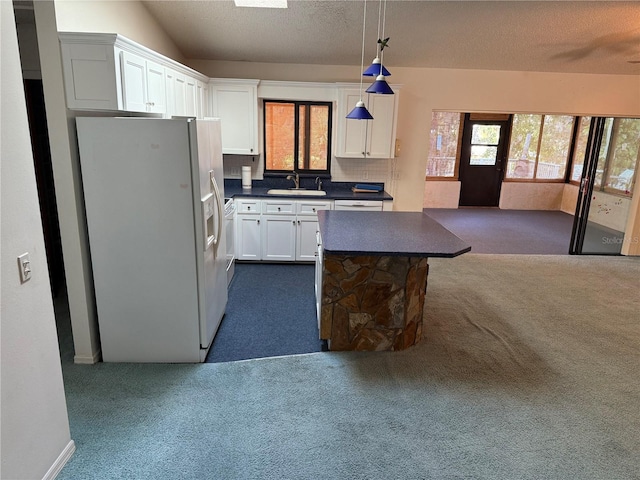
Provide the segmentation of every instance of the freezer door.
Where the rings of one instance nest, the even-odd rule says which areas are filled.
[[[191,120],[194,184],[200,186],[198,198],[193,200],[198,203],[202,215],[197,227],[200,231],[196,236],[199,241],[196,251],[203,252],[198,258],[198,266],[200,322],[200,341],[204,356],[210,345],[220,324],[226,308],[227,296],[226,267],[226,244],[224,228],[224,193],[220,129],[220,120]]]

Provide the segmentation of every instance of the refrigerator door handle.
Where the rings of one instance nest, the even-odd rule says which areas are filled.
[[[214,228],[214,213],[213,202],[215,199],[214,194],[210,193],[202,199],[203,230],[204,238],[204,251],[206,251],[217,242],[216,236],[212,232]]]
[[[218,214],[217,231],[216,235],[214,237],[213,243],[216,247],[222,234],[222,224],[224,220],[223,204],[219,189],[216,181],[214,176],[214,172],[212,169],[209,173],[211,181],[214,191],[216,200],[217,212]]]

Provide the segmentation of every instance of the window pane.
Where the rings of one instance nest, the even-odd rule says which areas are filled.
[[[265,102],[265,119],[266,169],[271,170],[294,170],[294,148],[295,125],[294,121],[295,113],[295,105],[291,103]]]
[[[515,114],[513,118],[506,177],[513,178],[532,179],[534,174],[540,128],[542,119],[542,115],[520,114]]]
[[[609,162],[605,184],[605,188],[610,188],[630,195],[635,177],[635,171],[639,156],[640,150],[640,119],[626,119],[616,119],[613,124],[612,140],[611,144],[612,152]]]
[[[311,117],[309,139],[310,144],[309,148],[310,162],[310,169],[315,170],[326,170],[328,167],[327,163],[329,148],[329,106],[325,105],[310,105],[310,113]]]
[[[299,105],[298,110],[299,119],[298,136],[298,163],[297,168],[302,169],[307,168],[306,163],[306,158],[305,154],[306,150],[306,115],[307,105]]]
[[[476,145],[471,146],[470,165],[495,165],[497,156],[497,147],[490,146]]]
[[[471,144],[492,145],[498,145],[500,136],[500,131],[501,127],[498,125],[483,125],[473,124]]]
[[[426,172],[426,176],[443,177],[454,177],[460,125],[460,120],[461,114],[457,112],[433,112],[430,133],[430,144]]]
[[[581,117],[579,120],[578,133],[575,147],[573,160],[572,164],[571,181],[579,182],[581,178],[585,158],[591,119],[591,117]]]
[[[598,160],[596,168],[596,174],[594,182],[594,189],[601,189],[605,165],[610,145],[611,138],[613,130],[613,118],[607,118],[605,121],[603,136],[600,149],[598,156]]]
[[[536,173],[536,178],[541,179],[564,179],[571,141],[574,117],[570,116],[549,115],[545,115],[544,120],[542,136],[538,158],[538,163]]]

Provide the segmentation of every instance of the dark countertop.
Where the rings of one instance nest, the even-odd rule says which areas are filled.
[[[327,181],[323,185],[323,190],[327,192],[327,196],[308,195],[294,195],[290,196],[266,194],[270,188],[283,188],[287,189],[291,187],[290,180],[284,183],[269,181],[253,181],[253,185],[251,189],[242,189],[240,181],[228,180],[227,178],[224,183],[225,197],[230,198],[244,198],[249,197],[279,199],[303,199],[307,200],[311,199],[320,200],[393,200],[393,197],[385,191],[370,193],[356,193],[351,190],[352,183],[332,183]],[[314,186],[310,185],[306,187],[303,183],[302,187],[310,190],[314,190]]]
[[[472,250],[471,246],[452,233],[426,214],[415,212],[327,211],[318,211],[318,217],[324,253],[341,255],[408,256],[425,257],[439,257],[452,258]]]

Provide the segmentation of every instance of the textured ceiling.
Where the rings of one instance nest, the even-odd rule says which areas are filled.
[[[586,1],[411,1],[387,0],[385,35],[391,37],[383,62],[390,67],[397,66],[560,72],[627,74],[640,75],[640,2]],[[359,65],[361,59],[363,2],[358,0],[289,0],[287,9],[238,8],[232,0],[182,1],[149,0],[142,2],[175,42],[186,58],[236,61],[344,65]],[[375,57],[380,0],[368,0],[365,50],[365,65]]]

